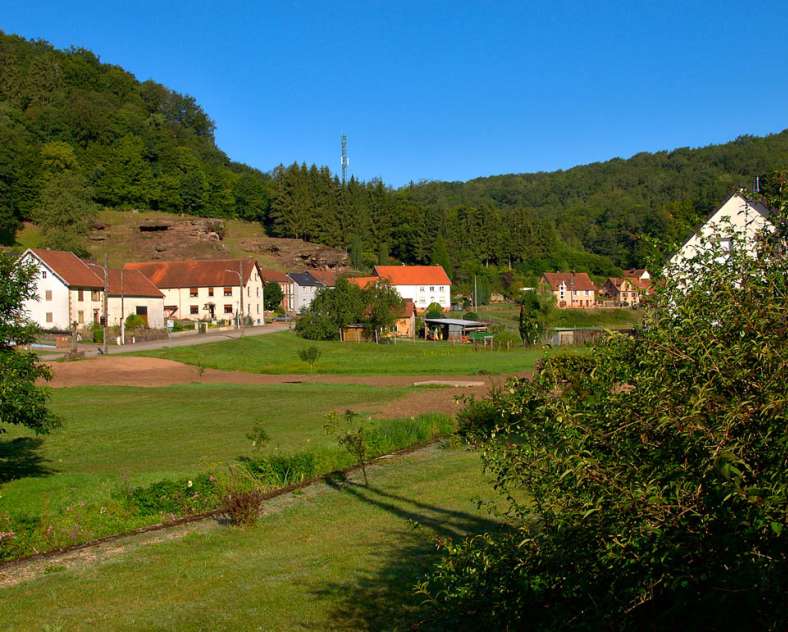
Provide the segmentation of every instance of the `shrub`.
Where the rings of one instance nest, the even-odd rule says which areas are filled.
[[[258,458],[242,458],[241,461],[251,474],[258,480],[273,487],[283,487],[299,483],[315,476],[316,472],[316,460],[313,454],[304,452],[287,455],[281,455],[277,454]]]
[[[146,326],[146,321],[142,316],[135,314],[129,314],[125,320],[125,330],[132,331],[136,329],[143,328]]]
[[[476,312],[470,311],[466,312],[463,316],[464,319],[469,320],[479,320],[479,316]]]
[[[260,509],[263,499],[263,494],[262,490],[256,489],[240,489],[227,491],[222,497],[221,512],[230,523],[239,526],[247,526],[255,523],[259,515]]]
[[[444,314],[443,308],[440,304],[436,303],[431,303],[427,308],[425,312],[425,318],[441,318]]]
[[[122,499],[140,515],[171,514],[181,514],[198,513],[211,510],[217,506],[219,491],[215,477],[207,474],[200,474],[191,479],[163,480],[148,485],[121,491],[115,495]]]
[[[785,299],[788,274],[788,216],[774,214],[775,232],[763,236],[755,255],[739,239],[709,241],[702,252],[660,284],[636,336],[612,335],[600,342],[589,356],[550,356],[530,381],[514,381],[484,404],[471,403],[460,416],[461,425],[507,503],[515,533],[487,534],[444,545],[444,558],[419,588],[437,608],[435,616],[446,629],[457,623],[472,629],[594,630],[603,629],[787,629],[785,597],[788,592],[788,503],[787,464],[788,338],[785,322]]]
[[[316,346],[312,346],[299,350],[298,354],[300,359],[306,363],[310,365],[310,369],[314,369],[314,366],[321,355],[320,351]]]

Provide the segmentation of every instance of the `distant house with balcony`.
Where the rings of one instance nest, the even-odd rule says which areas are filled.
[[[444,311],[449,311],[451,304],[451,289],[452,283],[442,266],[375,266],[374,271],[375,277],[387,281],[400,295],[404,299],[412,300],[417,312],[424,312],[431,303],[438,303]]]
[[[558,308],[593,308],[595,304],[597,288],[586,272],[548,272],[543,274],[542,284],[548,287],[553,294]]]
[[[257,325],[263,322],[263,281],[257,261],[251,259],[222,259],[212,260],[157,261],[126,263],[124,270],[139,271],[164,294],[164,310],[167,318],[180,320],[237,321],[241,315]]]
[[[599,291],[600,298],[604,298],[608,299],[618,306],[634,306],[639,304],[640,300],[641,292],[638,279],[632,278],[609,277],[602,286]]]

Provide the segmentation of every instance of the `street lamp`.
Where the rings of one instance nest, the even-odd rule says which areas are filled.
[[[239,325],[240,331],[240,336],[243,336],[244,328],[243,330],[244,324],[243,325],[244,311],[243,288],[243,280],[241,272],[228,269],[224,271],[237,275],[239,279],[240,307]]]

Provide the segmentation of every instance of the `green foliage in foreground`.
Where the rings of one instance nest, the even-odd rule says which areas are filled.
[[[315,372],[322,374],[369,375],[458,375],[510,373],[528,372],[543,354],[541,350],[483,351],[474,349],[471,345],[453,345],[448,343],[399,341],[395,344],[379,345],[372,343],[344,343],[336,341],[315,341],[309,343],[321,351],[320,361],[315,367]],[[301,374],[310,372],[309,367],[299,360],[298,354],[305,342],[290,331],[186,347],[163,348],[134,354],[168,359],[223,370],[235,370],[269,374]]]
[[[442,614],[447,629],[457,624],[477,629],[589,630],[608,629],[739,629],[784,630],[788,624],[785,596],[788,592],[788,334],[785,323],[788,275],[788,214],[772,217],[778,229],[760,243],[757,258],[750,258],[739,239],[732,237],[733,254],[725,256],[722,238],[711,238],[700,254],[684,266],[672,270],[636,338],[616,334],[586,357],[548,358],[532,381],[515,382],[482,405],[475,404],[460,418],[464,432],[481,452],[486,469],[509,500],[509,513],[520,526],[514,535],[489,534],[446,544],[444,559],[420,587]],[[516,499],[523,491],[531,497],[526,505]]]

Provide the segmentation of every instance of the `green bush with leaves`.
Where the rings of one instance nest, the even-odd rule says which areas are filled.
[[[138,329],[145,328],[147,324],[144,317],[137,314],[129,314],[125,320],[125,329],[130,332]]]
[[[446,543],[442,560],[418,588],[436,608],[434,618],[444,627],[551,630],[648,629],[740,629],[783,630],[788,627],[788,422],[788,338],[786,300],[788,287],[788,218],[784,210],[771,216],[775,231],[762,237],[754,254],[734,235],[732,252],[718,235],[709,239],[691,261],[669,271],[635,337],[612,334],[587,357],[555,356],[548,358],[531,380],[513,381],[484,404],[472,404],[459,418],[469,442],[480,450],[484,466],[508,501],[512,530]]]

